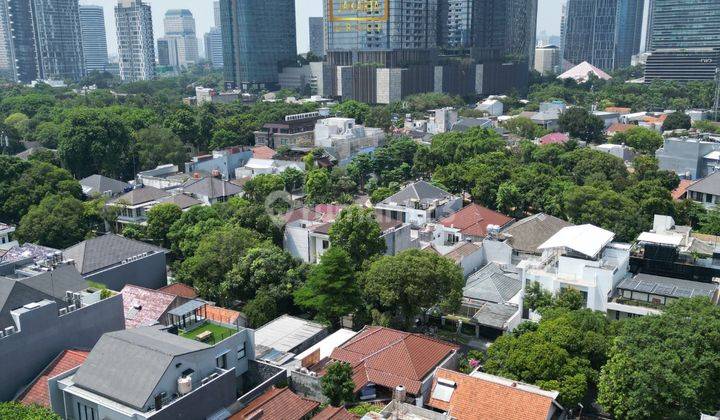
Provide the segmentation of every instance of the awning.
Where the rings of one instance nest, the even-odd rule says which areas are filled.
[[[168,312],[168,314],[175,316],[181,317],[188,314],[192,313],[196,310],[205,306],[207,303],[199,300],[191,300],[175,308]]]

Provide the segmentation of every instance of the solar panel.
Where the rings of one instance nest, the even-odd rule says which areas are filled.
[[[675,291],[674,295],[678,297],[691,297],[693,291],[689,289],[683,289],[679,288]]]
[[[656,284],[654,283],[640,282],[635,289],[637,291],[649,293],[650,292],[655,288]]]

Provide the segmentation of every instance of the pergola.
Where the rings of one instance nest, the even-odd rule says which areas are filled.
[[[168,314],[173,325],[183,329],[186,329],[188,325],[192,326],[198,322],[206,319],[206,302],[198,300],[191,300],[169,311]]]

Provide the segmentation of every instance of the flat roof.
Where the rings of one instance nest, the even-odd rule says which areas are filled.
[[[283,315],[266,324],[255,331],[255,346],[261,346],[285,352],[289,352],[311,338],[325,330],[324,326],[318,323],[287,315]]]
[[[620,282],[617,287],[619,289],[628,290],[657,295],[668,297],[683,298],[687,298],[699,296],[704,296],[712,298],[719,286],[714,283],[706,283],[640,273],[633,278],[628,278]]]
[[[202,301],[196,300],[191,300],[169,311],[168,314],[181,317],[182,316],[192,312],[206,305],[206,303]]]
[[[341,328],[318,343],[309,348],[295,357],[296,360],[301,360],[308,356],[319,349],[320,351],[320,360],[330,356],[333,350],[346,342],[357,334],[357,332],[347,329]]]
[[[649,232],[642,232],[638,238],[638,242],[645,242],[673,246],[677,247],[682,243],[683,237],[682,235],[673,233],[661,234]]]
[[[544,243],[537,248],[540,250],[559,248],[567,248],[583,254],[590,257],[594,257],[607,245],[612,241],[615,236],[613,232],[588,224],[584,225],[564,227]]]

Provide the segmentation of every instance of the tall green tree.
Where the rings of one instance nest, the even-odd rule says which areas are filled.
[[[138,158],[138,171],[142,170],[153,169],[159,165],[171,163],[177,165],[181,165],[188,160],[187,148],[176,134],[168,128],[157,125],[149,126],[134,133]]]
[[[372,209],[365,209],[353,204],[347,208],[342,210],[331,227],[329,231],[330,240],[334,247],[339,247],[346,251],[351,258],[354,267],[359,268],[364,261],[375,255],[385,253],[386,245],[382,235],[382,230],[374,215]]]
[[[343,362],[332,362],[327,366],[325,375],[322,376],[320,381],[323,394],[328,400],[330,405],[335,407],[339,407],[347,403],[353,402],[355,398],[354,393],[355,386],[352,379],[353,373],[351,364]]]
[[[307,195],[307,201],[310,203],[326,203],[331,201],[332,189],[332,185],[328,171],[324,169],[316,169],[306,173],[305,192]]]
[[[677,111],[668,115],[663,123],[662,128],[663,131],[668,131],[680,129],[686,130],[691,128],[691,120],[690,116],[681,111]]]
[[[579,107],[572,107],[560,115],[558,122],[560,131],[569,133],[571,137],[591,143],[601,143],[604,139],[604,124],[601,119],[589,113],[586,109]]]
[[[48,195],[36,206],[31,207],[27,214],[22,218],[15,234],[17,239],[21,242],[28,242],[58,249],[63,249],[75,244],[84,240],[89,231],[84,215],[84,207],[82,202],[73,197],[65,195]]]
[[[261,174],[254,177],[246,183],[244,188],[246,197],[258,203],[263,204],[270,193],[277,191],[283,191],[285,188],[285,183],[282,176],[273,174]]]
[[[624,132],[617,133],[611,138],[612,142],[618,144],[623,143],[643,153],[654,155],[655,151],[663,145],[663,138],[661,134],[654,130],[642,127],[635,126]]]
[[[0,418],[7,420],[61,420],[60,416],[50,409],[39,405],[27,405],[17,402],[2,402],[0,405]]]
[[[314,311],[320,320],[328,322],[335,326],[340,326],[341,317],[354,312],[360,306],[360,291],[355,280],[354,271],[352,270],[353,262],[347,252],[341,248],[332,245],[323,255],[319,263],[311,268],[307,280],[303,286],[295,292],[295,303],[302,308]]]
[[[150,239],[160,246],[167,248],[171,247],[168,235],[173,224],[182,217],[182,211],[175,203],[164,203],[153,206],[148,212],[148,216],[146,232]]]

